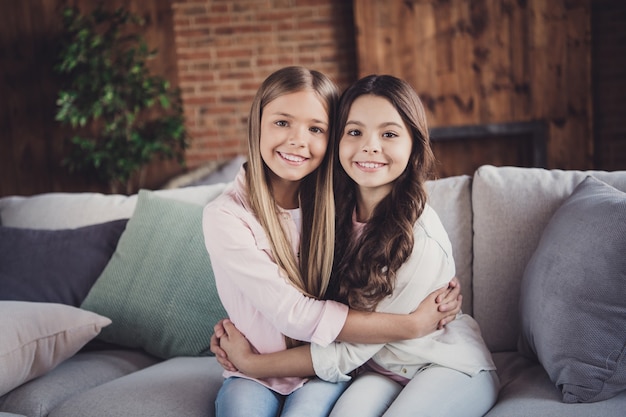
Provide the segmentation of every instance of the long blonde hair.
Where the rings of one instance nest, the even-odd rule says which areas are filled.
[[[338,100],[338,90],[335,84],[326,76],[319,72],[301,67],[294,66],[283,68],[271,74],[261,85],[253,101],[248,122],[248,161],[246,165],[246,179],[249,203],[267,235],[277,264],[284,272],[291,283],[306,295],[316,298],[322,298],[326,291],[332,269],[335,234],[334,201],[332,184],[333,178],[333,169],[332,165],[334,149],[332,140],[334,136],[332,119]],[[300,263],[298,261],[287,236],[281,225],[278,208],[272,192],[269,177],[269,169],[262,159],[260,149],[261,121],[263,110],[268,103],[280,96],[305,90],[312,90],[317,94],[329,115],[330,130],[327,151],[320,166],[301,181],[300,188],[300,203],[302,214],[302,233],[300,243]]]

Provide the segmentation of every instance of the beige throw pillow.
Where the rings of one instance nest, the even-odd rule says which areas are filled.
[[[102,328],[110,324],[111,320],[101,315],[71,306],[60,304],[14,301],[0,301],[0,368],[2,372],[0,376],[0,397],[18,386],[51,370],[59,364],[72,356],[99,333]]]

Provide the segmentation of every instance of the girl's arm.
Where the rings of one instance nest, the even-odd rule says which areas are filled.
[[[315,375],[310,349],[308,344],[289,349],[267,354],[258,354],[254,352],[250,344],[243,334],[228,320],[224,320],[222,324],[224,333],[219,340],[220,346],[227,354],[232,366],[232,371],[237,370],[253,378],[282,377],[291,377],[295,376],[306,377]]]
[[[231,318],[247,334],[255,329],[246,328],[247,312],[235,304],[237,300],[228,296],[236,293],[250,300],[250,310],[255,309],[270,320],[277,331],[296,340],[311,341],[325,346],[336,339],[353,342],[388,342],[409,339],[425,334],[437,328],[419,314],[407,315],[378,315],[371,313],[349,313],[345,305],[332,301],[321,301],[303,297],[302,293],[277,274],[278,268],[261,244],[256,241],[256,236],[263,233],[248,213],[235,213],[235,209],[223,203],[224,207],[208,205],[204,210],[203,229],[205,237],[219,235],[221,239],[205,238],[205,244],[211,257],[215,277],[223,304],[231,314]],[[439,323],[446,315],[441,314],[433,323]],[[458,291],[458,285],[452,291]],[[233,315],[240,312],[240,316]]]
[[[416,332],[422,336],[442,327],[453,319],[460,310],[462,299],[460,292],[460,284],[456,276],[450,283],[448,288],[437,290],[424,299],[413,313],[407,315],[383,313],[370,313],[351,310],[340,334],[337,340],[359,343],[385,343],[390,341],[389,334],[383,332],[371,334],[372,325],[376,328],[384,328],[395,321],[398,326],[402,326],[402,321],[407,319],[408,327],[423,323],[412,329],[393,329],[388,333],[397,334],[404,332],[412,334]],[[257,377],[282,376],[307,376],[312,375],[313,369],[309,349],[289,349],[289,354],[285,351],[267,355],[258,355],[253,353],[245,337],[230,322],[230,328],[242,336],[232,339],[227,346],[238,354],[237,365],[230,361],[230,357],[220,344],[226,333],[224,321],[216,323],[211,340],[211,350],[222,367],[229,371],[237,371],[243,364],[246,368],[254,366],[252,370]],[[411,336],[396,340],[402,340],[416,338]],[[242,340],[246,343],[243,347],[238,343]],[[271,363],[264,362],[267,356],[274,356],[266,360]],[[279,368],[285,373],[277,374]]]
[[[282,277],[277,275],[278,267],[261,244],[256,239],[264,233],[248,212],[240,213],[241,208],[228,206],[225,201],[220,205],[209,205],[204,209],[203,228],[207,250],[211,257],[216,283],[220,291],[220,297],[232,320],[239,325],[244,333],[251,335],[259,328],[251,328],[248,313],[254,309],[267,318],[277,332],[296,340],[309,341],[325,346],[335,340],[354,342],[389,342],[414,338],[432,332],[447,315],[433,308],[438,315],[426,319],[422,314],[392,314],[380,315],[372,313],[350,312],[346,306],[336,302],[316,300],[306,297]],[[234,294],[250,300],[250,306],[243,308],[237,304],[239,299],[230,296]],[[458,295],[459,289],[457,284],[453,289]],[[220,239],[207,237],[219,235]],[[456,310],[461,309],[458,301]]]
[[[436,330],[441,328],[454,319],[457,314],[461,309],[462,299],[458,278],[454,277],[450,282],[448,287],[434,291],[425,299],[421,302],[416,310],[409,314],[399,314],[367,312],[350,309],[345,323],[336,340],[354,343],[385,343],[422,337]]]

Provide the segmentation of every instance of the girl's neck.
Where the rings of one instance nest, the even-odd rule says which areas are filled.
[[[272,192],[275,200],[279,207],[286,209],[295,209],[299,207],[299,194],[300,182],[288,181],[274,176],[272,183]]]
[[[356,213],[357,221],[364,223],[368,221],[372,216],[376,207],[389,193],[390,189],[383,190],[379,188],[371,188],[357,187],[356,192]]]

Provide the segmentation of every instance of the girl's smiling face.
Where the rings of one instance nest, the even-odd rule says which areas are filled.
[[[352,103],[339,145],[339,157],[341,165],[348,175],[357,183],[361,194],[367,193],[381,199],[390,192],[394,181],[403,173],[410,159],[413,141],[410,131],[393,105],[385,98],[373,95],[362,95]]]
[[[280,187],[281,183],[298,182],[318,168],[323,160],[327,148],[329,135],[329,119],[327,110],[315,92],[311,90],[305,90],[282,95],[265,105],[261,119],[261,126],[260,147],[262,159],[272,172],[271,179],[274,187]]]

